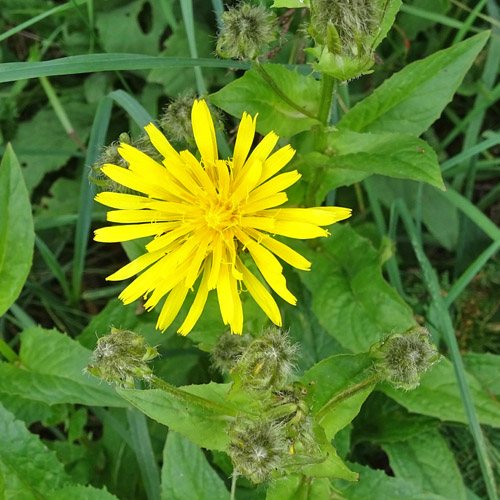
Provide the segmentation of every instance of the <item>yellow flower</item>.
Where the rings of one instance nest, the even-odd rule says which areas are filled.
[[[214,127],[207,104],[202,100],[194,102],[192,110],[192,126],[201,161],[188,151],[176,152],[161,132],[152,123],[145,127],[152,144],[164,158],[162,165],[128,144],[122,143],[118,151],[130,167],[126,168],[108,164],[101,170],[112,180],[146,196],[113,192],[102,192],[95,197],[98,202],[116,209],[107,213],[107,221],[123,224],[95,230],[95,240],[102,242],[121,242],[149,236],[155,236],[146,246],[146,252],[107,278],[111,280],[124,280],[142,272],[118,296],[127,305],[144,295],[146,309],[154,308],[164,296],[168,294],[158,319],[157,328],[163,331],[170,325],[177,315],[187,295],[200,278],[194,302],[178,332],[184,335],[190,332],[201,315],[210,290],[216,290],[223,322],[230,325],[232,333],[241,334],[243,327],[243,311],[239,294],[245,287],[274,324],[281,326],[281,317],[277,304],[264,284],[245,265],[240,256],[246,248],[269,287],[285,300],[295,306],[296,299],[287,288],[281,265],[276,257],[301,270],[310,270],[310,261],[273,237],[278,235],[301,239],[328,236],[328,232],[321,228],[350,216],[350,209],[334,207],[298,208],[276,208],[288,201],[285,190],[301,177],[297,170],[276,175],[291,159],[296,152],[288,145],[271,154],[278,138],[274,132],[268,133],[249,155],[254,138],[256,118],[244,113],[239,127],[232,160],[219,159]]]

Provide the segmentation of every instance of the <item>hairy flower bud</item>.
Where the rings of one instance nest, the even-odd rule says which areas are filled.
[[[281,469],[285,463],[289,454],[289,441],[281,424],[267,420],[255,422],[246,418],[237,418],[230,426],[228,431],[230,439],[230,443],[228,452],[230,456],[235,470],[255,483],[260,483],[269,479],[273,471]]]
[[[100,378],[109,383],[113,383],[134,388],[134,379],[142,379],[147,380],[151,379],[152,371],[146,363],[158,356],[157,348],[148,346],[143,338],[136,334],[130,331],[111,328],[111,333],[98,339],[97,345],[93,355],[93,361],[94,365],[88,365],[87,371],[93,375]]]
[[[231,8],[222,14],[222,19],[224,23],[222,30],[219,34],[216,49],[219,56],[226,58],[242,59],[243,60],[254,59],[261,54],[269,43],[276,39],[277,33],[274,27],[275,15],[267,11],[262,5],[254,6],[252,4],[241,2],[236,8]]]
[[[177,142],[181,142],[194,143],[191,120],[191,112],[195,98],[194,94],[190,93],[170,102],[164,109],[159,121],[159,126],[168,138]]]
[[[222,373],[228,373],[231,369],[235,367],[239,359],[244,351],[252,341],[252,337],[249,335],[234,335],[229,332],[227,332],[219,337],[211,353],[211,357],[212,365]]]
[[[264,332],[263,336],[252,341],[241,356],[236,366],[231,372],[235,385],[250,391],[280,390],[293,373],[295,359],[297,354],[298,346],[291,343],[287,333],[276,327],[270,327]]]
[[[421,375],[433,365],[440,360],[441,356],[438,352],[436,346],[429,341],[429,333],[427,329],[420,327],[414,327],[401,334],[396,333],[373,345],[370,349],[370,354],[375,360],[375,370],[384,378],[395,387],[407,390],[415,389],[419,384]]]

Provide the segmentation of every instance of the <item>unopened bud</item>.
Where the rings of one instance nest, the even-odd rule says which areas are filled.
[[[152,370],[146,363],[159,356],[156,348],[148,346],[143,338],[136,334],[130,331],[111,328],[111,333],[98,339],[97,345],[94,351],[92,360],[94,364],[87,367],[87,371],[93,375],[107,382],[134,388],[134,379],[140,379],[149,380],[152,375]]]
[[[219,35],[216,49],[219,56],[226,58],[240,59],[245,60],[253,60],[264,51],[267,45],[277,38],[277,33],[274,26],[275,22],[275,15],[269,12],[261,5],[255,6],[249,3],[241,2],[236,8],[231,8],[222,14],[222,19],[224,23],[223,27]]]
[[[251,335],[234,335],[229,332],[227,332],[219,337],[211,353],[212,365],[222,373],[227,373],[236,366],[239,359],[252,340]]]
[[[298,348],[297,344],[291,344],[287,333],[276,327],[270,327],[264,332],[263,336],[252,341],[241,356],[236,366],[231,372],[236,387],[251,391],[264,391],[281,389],[293,373]]]
[[[246,418],[238,418],[230,426],[228,431],[230,439],[230,443],[228,452],[231,458],[234,467],[237,472],[245,476],[255,483],[260,483],[269,479],[275,470],[280,470],[286,462],[288,457],[290,444],[282,425],[271,421],[262,421],[254,422]]]
[[[438,352],[436,346],[429,341],[429,333],[427,329],[420,327],[414,327],[401,334],[392,334],[385,339],[373,345],[370,349],[370,356],[375,358],[375,369],[381,376],[395,387],[407,390],[415,389],[420,384],[420,376],[434,364],[440,360],[441,356]]]

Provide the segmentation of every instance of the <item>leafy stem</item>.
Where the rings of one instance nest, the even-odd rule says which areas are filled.
[[[333,99],[336,91],[337,85],[337,80],[333,77],[323,72],[321,80],[321,91],[319,109],[318,116],[318,120],[325,126],[329,126],[329,121],[332,105]]]
[[[0,338],[0,354],[1,354],[11,363],[13,363],[19,360],[19,358],[17,354],[12,349],[4,340]]]
[[[256,59],[254,62],[254,67],[259,73],[266,82],[276,94],[279,97],[290,106],[304,115],[308,117],[316,120],[317,118],[314,113],[311,112],[301,106],[288,97],[279,87],[275,81],[264,68]]]
[[[381,379],[381,375],[378,373],[374,373],[369,376],[360,382],[348,388],[332,397],[318,412],[316,416],[319,423],[324,418],[332,407],[353,396],[364,389],[370,386],[378,383]]]

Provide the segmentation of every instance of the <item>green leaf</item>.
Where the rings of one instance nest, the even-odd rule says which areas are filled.
[[[303,475],[298,475],[294,474],[284,478],[279,479],[270,483],[267,493],[266,500],[324,500],[330,498],[330,481],[326,478],[308,478]]]
[[[357,471],[360,475],[360,481],[356,483],[347,483],[339,481],[335,481],[335,485],[341,494],[344,500],[361,500],[372,499],[395,500],[445,500],[442,496],[431,493],[424,492],[416,485],[410,482],[400,478],[389,477],[382,470],[375,470],[368,467],[357,464],[348,464],[352,469]]]
[[[112,406],[123,407],[128,405],[116,394],[112,388],[84,371],[91,358],[92,352],[86,349],[69,337],[54,330],[45,330],[36,326],[21,333],[20,366],[0,362],[0,392],[46,403],[50,405],[68,403],[101,406]]]
[[[490,32],[483,32],[449,48],[439,51],[424,59],[410,64],[387,80],[368,97],[352,108],[338,124],[339,128],[362,132],[391,132],[412,134],[417,136],[423,133],[440,115],[445,107],[452,99],[453,95],[478,54],[488,39]]]
[[[438,494],[451,500],[466,500],[466,493],[462,478],[454,457],[445,440],[436,429],[413,437],[407,440],[383,445],[383,447],[389,457],[390,466],[396,477],[401,477],[417,485],[421,490]]]
[[[452,364],[448,359],[444,358],[429,371],[422,376],[420,385],[417,389],[407,392],[397,390],[387,385],[381,386],[381,390],[410,411],[434,417],[444,421],[468,423],[458,388]],[[500,405],[492,399],[489,393],[483,389],[478,381],[472,375],[467,375],[467,380],[475,405],[480,422],[495,427],[500,427]]]
[[[69,482],[69,478],[66,474],[62,465],[57,459],[55,453],[47,449],[37,436],[30,433],[22,422],[18,420],[0,404],[0,434],[2,438],[2,443],[0,447],[0,472],[4,477],[6,498],[24,500],[40,500],[52,490],[63,486]]]
[[[368,350],[370,346],[391,332],[404,331],[413,326],[414,321],[411,309],[404,303],[393,288],[384,280],[378,253],[371,243],[346,224],[332,225],[330,237],[320,240],[318,252],[304,246],[299,249],[312,263],[312,272],[300,272],[300,278],[312,294],[312,309],[321,324],[341,345],[354,352],[363,352]]]
[[[183,500],[187,499],[198,500],[229,500],[230,495],[222,480],[210,465],[202,450],[186,438],[170,430],[168,434],[163,453],[162,484],[162,500]]]
[[[444,189],[441,173],[436,153],[430,145],[421,139],[406,134],[388,133],[358,133],[345,130],[339,130],[329,134],[328,143],[332,151],[331,156],[323,156],[325,176],[321,189],[321,194],[325,194],[331,189],[352,183],[352,171],[356,171],[355,179],[358,181],[372,174],[378,174],[403,179],[410,179],[425,182],[440,188]]]
[[[110,493],[105,489],[98,489],[91,486],[76,485],[72,486],[69,486],[50,492],[50,500],[117,500],[116,496]]]
[[[316,415],[321,411],[322,417],[317,419],[325,431],[327,437],[330,441],[338,431],[350,423],[360,411],[361,406],[374,388],[374,383],[368,386],[354,395],[329,406],[327,411],[322,409],[332,398],[367,378],[371,374],[369,370],[372,365],[372,361],[367,354],[348,355],[334,355],[317,363],[300,378],[300,382],[308,387],[307,401],[312,413]]]
[[[463,358],[464,364],[468,372],[478,380],[484,390],[500,399],[500,355],[489,353],[474,353],[471,352],[463,354]]]
[[[212,382],[204,385],[194,385],[176,388],[171,391],[157,389],[149,390],[139,390],[116,388],[117,392],[133,405],[151,418],[188,438],[199,446],[210,449],[225,451],[229,442],[226,427],[231,418],[237,411],[237,407],[231,402],[226,400],[225,396],[231,384],[217,384]],[[211,405],[205,404],[208,402],[214,403]]]
[[[29,197],[19,163],[11,146],[8,145],[0,166],[0,222],[0,272],[0,317],[4,314],[15,301],[22,290],[32,264],[34,241],[34,230]]]
[[[269,84],[258,71],[254,69],[246,72],[243,77],[227,85],[219,91],[210,95],[210,101],[228,113],[240,119],[244,110],[251,115],[259,114],[256,125],[256,130],[263,135],[273,130],[280,136],[290,137],[298,133],[309,129],[320,121],[304,115],[288,104],[273,90]],[[274,81],[278,88],[291,100],[316,116],[319,105],[320,91],[320,83],[311,77],[302,76],[295,71],[291,71],[278,64],[266,64],[262,67]]]
[[[275,8],[300,8],[309,7],[310,5],[310,0],[274,0],[274,4],[270,7]]]

